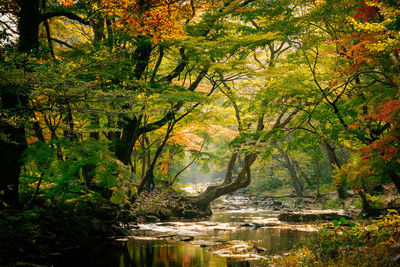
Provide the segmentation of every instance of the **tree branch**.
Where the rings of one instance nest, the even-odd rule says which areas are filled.
[[[85,25],[90,25],[90,22],[71,12],[65,11],[53,11],[51,12],[46,12],[41,15],[40,22],[42,22],[48,19],[50,19],[56,17],[65,17],[79,22]]]

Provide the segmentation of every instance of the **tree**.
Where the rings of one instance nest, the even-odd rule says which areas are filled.
[[[22,123],[15,124],[11,122],[9,118],[2,113],[0,128],[2,135],[0,142],[0,158],[1,162],[0,169],[3,175],[0,184],[0,208],[9,207],[18,207],[18,192],[20,169],[22,163],[21,158],[27,146],[25,138],[25,129]],[[19,2],[18,19],[18,29],[19,35],[18,48],[19,52],[23,53],[27,56],[31,55],[39,47],[38,30],[40,20],[39,5],[39,0],[29,1],[24,1]],[[16,88],[9,84],[3,84],[1,87],[1,94],[2,110],[15,118],[20,119],[26,117],[27,95],[29,87],[20,88]],[[21,71],[30,71],[23,66]]]

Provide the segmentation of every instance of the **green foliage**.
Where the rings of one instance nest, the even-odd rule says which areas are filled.
[[[104,190],[113,190],[111,201],[117,204],[122,204],[128,201],[128,191],[133,190],[132,185],[133,176],[126,168],[115,160],[110,153],[107,143],[96,142],[91,140],[79,142],[74,142],[66,140],[60,140],[46,144],[39,142],[32,144],[25,153],[25,162],[24,171],[21,176],[21,189],[28,191],[25,193],[33,194],[39,180],[41,178],[40,192],[39,196],[49,203],[54,202],[70,202],[90,200],[96,201],[101,197],[99,193],[90,190],[91,186],[86,184],[82,168],[89,165],[94,167],[89,174],[92,178],[91,184],[96,185]],[[60,158],[60,153],[65,154],[65,157]]]
[[[380,196],[378,195],[374,196],[369,194],[366,194],[366,197],[371,207],[371,208],[376,209],[381,209],[386,207],[386,198],[384,196]]]
[[[347,246],[360,246],[373,245],[377,246],[384,245],[389,245],[391,244],[400,238],[398,231],[400,226],[400,218],[397,211],[393,210],[389,210],[387,215],[381,217],[366,227],[362,225],[351,223],[347,223],[343,217],[338,221],[333,221],[333,229],[325,228],[321,233],[319,243],[325,252],[323,255],[329,255],[333,256],[344,251],[340,250],[348,250]]]
[[[341,200],[339,199],[335,199],[333,200],[329,200],[324,203],[323,206],[324,209],[339,209],[344,208],[345,203]]]
[[[334,221],[332,226],[327,226],[320,230],[316,243],[301,247],[293,250],[281,259],[271,259],[270,265],[279,266],[300,266],[299,263],[303,266],[382,266],[390,266],[393,264],[390,246],[400,241],[400,218],[397,211],[389,210],[387,215],[382,216],[378,219],[366,224],[349,222],[342,218],[338,221]]]

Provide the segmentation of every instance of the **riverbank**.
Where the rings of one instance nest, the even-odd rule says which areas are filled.
[[[385,242],[386,250],[397,243],[400,237],[389,232],[379,238],[368,240],[367,235],[379,235],[379,231],[372,230],[364,231],[374,222],[362,220],[358,217],[360,210],[332,209],[325,209],[327,201],[323,201],[319,198],[285,198],[233,195],[223,196],[212,204],[213,214],[211,218],[205,218],[190,206],[179,206],[180,192],[155,192],[145,193],[131,206],[122,207],[105,202],[65,203],[61,206],[36,207],[26,212],[1,213],[1,256],[1,265],[12,266],[69,266],[84,263],[97,262],[97,258],[103,258],[103,254],[111,259],[102,261],[126,261],[127,266],[132,266],[132,254],[141,259],[151,251],[164,260],[164,253],[175,253],[179,259],[184,259],[183,253],[193,254],[192,261],[202,260],[219,262],[217,266],[226,266],[227,261],[244,262],[251,262],[252,266],[265,266],[269,264],[280,266],[290,266],[292,260],[295,267],[299,260],[314,264],[334,264],[335,261],[348,256],[343,252],[350,248],[361,251],[365,248],[378,251],[385,258],[375,260],[382,263],[390,263],[397,252],[383,252],[380,243]],[[346,239],[351,239],[354,233],[362,233],[362,244],[346,244]],[[389,221],[393,222],[393,227],[398,227],[398,220],[393,216]],[[181,264],[180,260],[176,260],[174,264]],[[356,200],[347,200],[350,204]],[[362,254],[361,258],[369,256]]]
[[[339,221],[335,221],[330,225],[323,227],[318,233],[318,237],[314,243],[306,246],[299,246],[289,252],[278,256],[265,259],[266,266],[370,266],[368,267],[396,266],[400,266],[400,218],[399,213],[395,210],[389,210],[388,214],[372,221],[366,220],[354,222],[349,222],[343,219]]]

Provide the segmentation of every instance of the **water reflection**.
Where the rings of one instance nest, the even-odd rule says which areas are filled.
[[[262,247],[266,249],[266,254],[277,254],[289,250],[295,246],[309,241],[314,239],[315,233],[306,232],[300,231],[295,231],[287,229],[271,229],[261,228],[254,230],[240,230],[232,232],[229,236],[230,240],[241,240],[252,241]]]
[[[208,266],[215,267],[226,267],[265,266],[258,261],[242,261],[225,258],[209,252],[208,248],[189,243],[175,241],[155,240],[141,240],[130,238],[126,241],[122,242],[111,240],[102,243],[96,244],[90,252],[85,255],[84,259],[69,259],[73,262],[66,263],[62,266],[100,266],[109,267],[113,266],[126,267],[159,267],[157,266],[176,267]],[[239,240],[244,240],[253,241],[268,250],[264,254],[277,254],[292,248],[294,245],[313,237],[313,233],[304,232],[280,229],[263,229],[249,230],[240,230],[217,235],[207,239],[211,239]]]
[[[234,267],[257,266],[245,261],[237,261],[221,257],[207,251],[207,249],[199,246],[195,246],[181,242],[175,243],[170,243],[166,241],[155,241],[130,239],[126,242],[119,242],[115,241],[97,245],[84,261],[81,261],[77,264],[69,262],[70,266],[89,266],[110,267],[114,266],[119,267],[184,267],[200,266],[221,267],[229,266]]]
[[[241,261],[222,257],[210,252],[208,247],[204,247],[200,245],[215,243],[224,244],[224,242],[238,240],[251,242],[267,250],[262,254],[279,254],[292,248],[296,245],[314,240],[317,235],[313,232],[306,232],[283,228],[279,226],[254,229],[249,227],[241,227],[245,224],[261,222],[278,222],[276,218],[272,218],[270,213],[258,212],[237,212],[233,213],[227,212],[217,213],[208,221],[199,222],[146,224],[140,225],[145,237],[155,232],[164,234],[183,235],[193,235],[195,240],[187,243],[178,241],[164,240],[146,240],[134,238],[130,238],[124,241],[109,240],[95,245],[81,258],[69,259],[68,263],[54,265],[59,266],[74,266],[141,267],[161,267],[200,266],[223,267],[266,266],[258,261]]]

